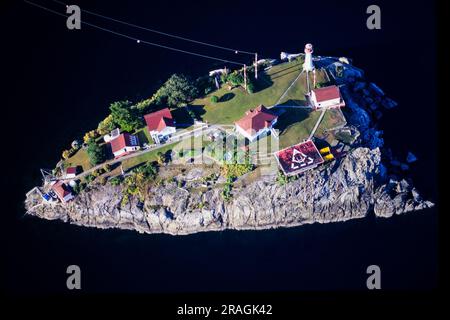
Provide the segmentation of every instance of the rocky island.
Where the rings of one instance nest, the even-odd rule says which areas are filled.
[[[347,58],[312,56],[312,47],[308,43],[304,53],[292,55],[282,52],[280,62],[273,59],[258,60],[251,68],[236,70],[220,69],[189,83],[187,78],[173,77],[151,98],[135,103],[111,104],[111,116],[100,123],[98,129],[87,133],[83,143],[75,141],[54,169],[44,175],[44,183],[27,194],[25,205],[28,214],[50,220],[56,219],[86,227],[129,229],[144,233],[164,233],[180,235],[205,231],[259,229],[299,226],[303,224],[336,222],[365,217],[372,213],[381,218],[432,207],[434,203],[424,200],[405,174],[414,158],[411,153],[405,162],[399,161],[384,143],[377,121],[388,110],[397,106],[378,86],[366,80],[362,70],[353,66]],[[246,125],[257,126],[259,117],[265,119],[261,128],[248,131]],[[303,148],[305,143],[312,143],[316,154],[308,154]],[[333,97],[328,96],[332,90],[337,92],[337,104],[328,106]],[[287,165],[282,163],[281,151],[290,152]],[[226,148],[231,138],[244,142],[231,144],[231,152]],[[120,116],[127,112],[128,121]],[[180,92],[186,96],[179,102]]]

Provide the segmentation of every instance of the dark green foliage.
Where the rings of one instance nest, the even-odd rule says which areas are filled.
[[[91,174],[87,174],[85,177],[85,180],[89,183],[90,183],[95,180],[96,177],[95,176]]]
[[[157,169],[153,164],[152,162],[147,162],[147,163],[139,167],[135,170],[136,173],[140,173],[144,174],[144,177],[148,179],[153,179],[156,177],[157,173]]]
[[[88,144],[87,151],[90,163],[94,166],[100,163],[102,163],[105,159],[105,154],[104,149],[103,147],[98,145],[95,141],[91,140],[90,140]]]
[[[251,82],[250,81],[247,85],[247,92],[251,94],[254,93],[255,87],[253,83]]]
[[[113,177],[109,180],[111,184],[111,185],[115,186],[120,185],[123,180],[124,179],[120,176],[117,176]]]
[[[198,96],[199,92],[197,88],[193,82],[188,78],[183,75],[175,74],[170,77],[158,91],[158,95],[159,99],[166,99],[168,104],[171,106],[179,106],[190,101],[194,99]]]
[[[227,179],[227,181],[225,185],[224,184],[224,189],[222,191],[222,196],[225,201],[227,201],[231,199],[232,181],[231,183],[230,179]]]
[[[130,132],[140,127],[142,123],[138,109],[132,106],[130,101],[124,100],[126,101],[119,101],[115,102],[110,105],[110,109],[114,124],[115,123],[120,127],[122,131]]]
[[[72,187],[72,191],[76,194],[79,194],[81,192],[80,183],[77,183],[76,185]]]
[[[298,176],[286,176],[282,171],[278,171],[277,177],[277,181],[280,186],[282,186],[292,181],[294,181],[298,179]]]
[[[206,95],[215,90],[216,88],[214,78],[207,76],[196,78],[195,85],[199,93],[203,92]]]
[[[242,74],[243,73],[237,72],[239,71],[235,71],[231,73],[227,76],[227,81],[231,83],[231,84],[235,86],[240,85],[242,85],[244,82],[244,78]]]

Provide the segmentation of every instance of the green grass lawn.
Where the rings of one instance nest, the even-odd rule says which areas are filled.
[[[230,91],[224,86],[202,98],[194,100],[189,106],[203,121],[207,121],[212,124],[231,124],[243,117],[246,111],[259,105],[271,106],[275,104],[302,70],[302,60],[284,63],[274,66],[265,73],[261,73],[260,77],[256,82],[256,89],[254,93],[250,94],[246,92],[240,87],[235,88]],[[306,74],[302,74],[295,84],[290,89],[280,102],[280,104],[291,105],[305,105],[306,81]],[[316,84],[324,84],[328,82],[328,76],[324,70],[316,69]],[[215,103],[211,102],[211,97],[215,95],[219,97],[219,102]],[[309,75],[311,85],[314,83],[312,74]]]
[[[308,138],[320,116],[321,111],[313,111],[302,109],[286,108],[284,113],[279,116],[278,122],[275,126],[275,128],[280,130],[279,144],[281,149],[300,142]],[[315,137],[323,137],[326,130],[331,129],[346,123],[346,121],[341,112],[337,109],[330,109],[325,112],[324,116],[315,133]]]
[[[242,117],[246,111],[261,104],[268,106],[274,105],[290,84],[298,75],[302,68],[302,61],[293,61],[274,66],[265,73],[261,73],[256,83],[256,89],[254,93],[250,94],[246,92],[241,88],[235,88],[230,91],[224,86],[220,89],[213,92],[201,99],[196,99],[190,104],[192,109],[200,118],[212,124],[231,124]],[[211,96],[217,95],[221,101],[215,103],[211,102]],[[301,95],[298,99],[305,99]],[[301,84],[298,90],[301,91]]]
[[[154,144],[153,140],[151,137],[145,125],[144,127],[137,130],[136,130],[134,134],[137,135],[138,138],[141,145],[142,145],[145,143],[149,144],[147,145]]]
[[[325,112],[325,113],[323,118],[315,134],[315,136],[321,138],[324,134],[326,130],[335,128],[346,124],[346,122],[345,118],[342,113],[339,109],[330,109]]]
[[[79,149],[73,156],[69,158],[64,162],[64,166],[65,168],[73,166],[81,166],[84,172],[85,171],[89,169],[93,167],[90,163],[88,155],[86,150],[84,149]]]
[[[226,85],[202,98],[194,100],[189,106],[196,114],[199,120],[207,121],[211,124],[232,124],[237,120],[244,116],[246,111],[261,104],[268,106],[274,105],[302,70],[302,60],[293,60],[295,61],[280,64],[273,67],[265,73],[261,72],[259,78],[255,83],[256,90],[252,95],[244,91],[242,87],[236,87],[229,91]],[[280,115],[276,128],[281,131],[279,139],[279,148],[284,148],[307,139],[320,115],[319,111],[313,112],[303,109],[286,108],[284,113]],[[181,149],[190,151],[192,142],[188,140],[171,144],[130,159],[124,160],[123,165],[125,170],[144,162],[156,160],[158,152],[167,152],[171,150],[177,152]],[[280,102],[280,104],[291,105],[305,105],[306,73],[302,75]],[[343,120],[340,113],[335,110],[329,110],[325,114],[316,135],[322,135],[326,129],[338,126]],[[191,120],[186,108],[178,108],[172,111],[178,123],[187,123]],[[325,84],[329,80],[325,71],[318,69],[316,73],[316,84]],[[150,138],[146,129],[142,128],[137,133],[142,141],[146,140],[152,143],[152,139]],[[213,103],[210,98],[214,95],[219,97],[219,102]],[[271,144],[267,136],[263,141],[268,144],[269,150]],[[310,83],[313,84],[313,75],[310,73]],[[203,145],[208,142],[204,140]],[[200,137],[194,139],[204,139]]]
[[[305,94],[307,93],[307,89],[306,74],[304,73],[290,89],[280,102],[280,105],[299,105],[301,106],[306,105],[306,101]],[[324,84],[328,82],[328,78],[326,74],[326,71],[321,69],[316,69],[316,86],[319,84]],[[314,77],[311,72],[309,75],[309,81],[312,88],[314,81]]]
[[[320,111],[313,111],[302,109],[287,108],[285,112],[281,114],[275,127],[281,131],[279,138],[280,149],[299,143],[305,139],[307,139],[309,135],[317,121],[320,116]]]

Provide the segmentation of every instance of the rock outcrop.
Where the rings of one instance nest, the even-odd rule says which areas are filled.
[[[103,228],[114,228],[131,229],[147,233],[168,233],[174,235],[216,230],[233,229],[262,229],[294,226],[317,222],[322,223],[342,221],[357,218],[363,218],[372,212],[381,217],[388,217],[410,211],[432,207],[432,203],[422,199],[416,190],[405,180],[395,181],[387,176],[386,169],[381,162],[381,154],[379,148],[371,149],[361,147],[353,150],[344,157],[319,170],[311,170],[295,180],[280,186],[274,176],[267,176],[239,189],[233,189],[233,198],[229,201],[224,201],[221,194],[221,188],[212,187],[203,192],[191,192],[177,186],[175,182],[150,187],[144,204],[134,200],[121,207],[122,191],[120,186],[98,185],[88,192],[83,192],[74,200],[64,205],[41,203],[40,205],[27,207],[28,213],[46,219],[58,219],[79,225]]]

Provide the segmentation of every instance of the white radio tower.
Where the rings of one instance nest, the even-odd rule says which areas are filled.
[[[305,46],[304,53],[305,51],[305,60],[303,66],[304,71],[308,72],[314,70],[314,66],[312,60],[313,46],[311,43],[307,43]]]

